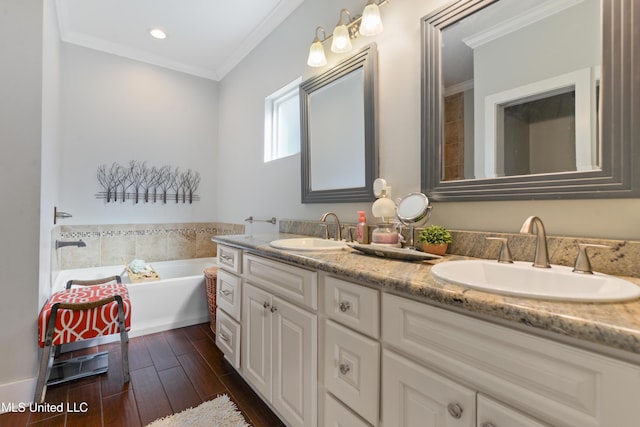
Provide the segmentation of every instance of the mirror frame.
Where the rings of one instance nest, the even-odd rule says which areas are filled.
[[[605,0],[601,1],[602,19],[602,78],[600,86],[600,113],[601,169],[594,171],[568,172],[471,180],[441,181],[443,154],[443,101],[441,66],[441,41],[443,29],[452,24],[499,0],[459,0],[424,17],[421,21],[422,43],[422,66],[421,175],[421,189],[434,201],[520,200],[533,199],[583,199],[640,197],[640,121],[638,117],[640,110],[640,41],[637,30],[640,26],[640,8],[631,6],[635,0]]]
[[[300,88],[301,140],[301,203],[325,203],[375,201],[373,190],[373,182],[378,173],[377,109],[376,104],[377,70],[377,49],[375,43],[371,43],[352,56],[340,62],[330,69],[301,83]],[[327,190],[311,190],[311,167],[310,150],[311,138],[309,126],[310,104],[310,97],[313,92],[360,68],[363,68],[364,86],[364,139],[365,185],[361,187],[344,188]],[[350,161],[336,153],[338,161]]]

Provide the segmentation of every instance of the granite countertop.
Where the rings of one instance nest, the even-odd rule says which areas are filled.
[[[269,245],[271,241],[284,238],[309,237],[285,233],[256,235],[221,235],[211,238],[216,242],[244,249],[250,252],[299,265],[335,274],[348,279],[367,282],[384,290],[406,295],[432,304],[488,319],[493,319],[525,331],[543,333],[561,340],[566,336],[574,344],[584,343],[586,347],[599,349],[640,364],[640,299],[621,303],[575,303],[548,301],[494,294],[443,282],[436,279],[429,273],[434,263],[467,258],[462,256],[448,255],[441,260],[408,262],[385,259],[365,255],[353,249],[330,251],[287,251],[275,249]],[[640,279],[623,277],[628,280],[640,285]]]

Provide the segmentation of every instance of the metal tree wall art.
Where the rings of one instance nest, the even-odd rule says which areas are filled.
[[[158,168],[154,166],[149,167],[146,162],[132,160],[127,167],[114,163],[109,168],[105,165],[100,165],[97,170],[97,180],[102,190],[95,196],[100,199],[105,199],[107,203],[128,200],[133,200],[136,204],[141,201],[154,203],[160,200],[164,205],[169,200],[179,203],[191,203],[200,199],[196,192],[200,182],[200,174],[190,169],[183,173],[177,168],[173,169],[170,165]]]

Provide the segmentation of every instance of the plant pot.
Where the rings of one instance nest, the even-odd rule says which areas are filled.
[[[423,252],[441,256],[445,254],[448,247],[448,243],[436,245],[437,244],[430,244],[422,242],[422,248]]]

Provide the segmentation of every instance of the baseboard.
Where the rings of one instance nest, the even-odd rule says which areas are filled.
[[[27,411],[33,399],[37,379],[36,377],[5,384],[0,384],[0,414],[7,412],[18,412],[22,408],[26,408]]]

